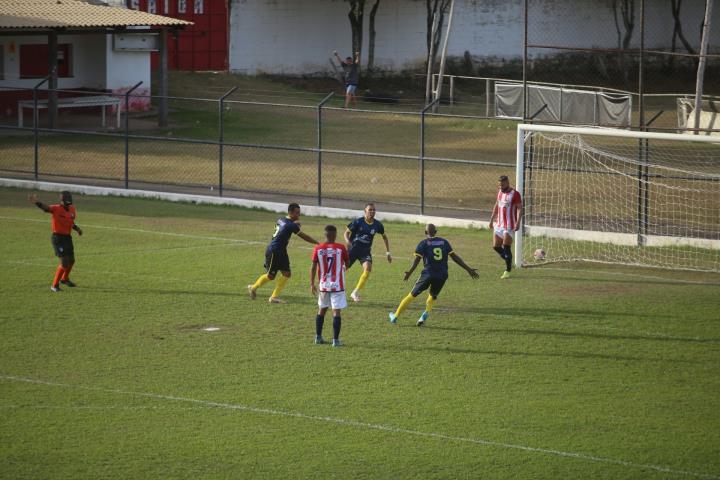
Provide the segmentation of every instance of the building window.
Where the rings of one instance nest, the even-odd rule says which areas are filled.
[[[20,78],[43,78],[49,74],[48,58],[49,54],[49,48],[47,44],[28,44],[20,46]],[[70,44],[58,44],[58,68],[57,73],[60,78],[72,76],[72,49]]]
[[[129,7],[130,9],[139,10],[139,0],[130,0],[129,5]]]
[[[204,12],[204,0],[194,0],[194,14],[203,14]]]
[[[2,80],[5,78],[4,71],[4,58],[5,46],[2,44],[0,44],[0,80]]]
[[[163,0],[163,11],[165,15],[169,15],[170,13],[169,9],[170,3],[171,0]]]
[[[186,14],[187,6],[187,0],[178,0],[178,13],[184,14],[185,12]]]
[[[156,0],[148,0],[147,7],[148,5],[148,13],[153,13],[153,14],[157,13],[157,9]]]

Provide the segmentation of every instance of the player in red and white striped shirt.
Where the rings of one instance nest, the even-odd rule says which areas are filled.
[[[498,181],[498,192],[489,225],[490,229],[494,231],[493,238],[493,249],[505,260],[506,268],[501,277],[503,279],[509,278],[512,265],[512,251],[511,247],[515,233],[518,229],[520,225],[522,217],[522,201],[520,193],[515,190],[511,187],[507,176],[501,175]]]
[[[315,344],[325,344],[322,334],[325,314],[330,307],[333,311],[333,347],[341,346],[339,335],[341,327],[341,310],[347,307],[347,302],[345,292],[345,272],[349,262],[349,255],[345,245],[335,242],[337,235],[337,230],[335,226],[329,225],[325,227],[326,242],[316,245],[313,251],[310,275],[311,279],[311,291],[313,295],[318,295],[318,303],[319,309],[316,318],[316,331]],[[315,281],[317,275],[319,279],[319,294]]]

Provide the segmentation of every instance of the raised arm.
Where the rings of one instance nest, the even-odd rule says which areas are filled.
[[[332,52],[341,65],[344,65],[345,63],[340,56],[339,56],[337,51],[336,50]]]
[[[450,252],[450,256],[454,262],[467,271],[468,274],[474,279],[480,278],[477,272],[477,269],[473,269],[464,262],[461,257],[454,252]]]
[[[301,231],[300,231],[296,233],[298,236],[309,243],[313,244],[317,244],[320,242],[318,242],[308,235]]]
[[[416,254],[414,258],[413,262],[409,270],[405,272],[404,271],[404,276],[403,281],[407,281],[419,264],[421,260],[421,257]]]
[[[386,234],[383,233],[382,236],[386,249],[386,253],[387,259],[389,263],[392,263],[392,257],[390,251],[389,240]]]
[[[355,58],[354,63],[359,65],[360,63],[360,52],[356,52],[355,54]]]
[[[42,202],[38,201],[38,197],[35,193],[31,193],[28,197],[29,202],[35,205],[42,210],[48,213],[50,213],[50,209],[48,205],[42,203]]]

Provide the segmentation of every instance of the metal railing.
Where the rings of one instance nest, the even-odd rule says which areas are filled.
[[[103,94],[121,99],[122,126],[99,126],[96,107],[62,110],[55,128],[49,128],[37,107],[38,99],[48,95],[48,90],[36,89],[0,89],[0,102],[4,95],[15,100],[5,102],[6,115],[0,118],[0,175],[24,178],[91,183],[126,188],[163,190],[286,201],[293,200],[325,206],[357,207],[370,200],[389,205],[398,211],[469,218],[485,217],[493,205],[496,178],[501,174],[514,175],[516,121],[469,114],[433,113],[432,104],[411,112],[406,105],[361,103],[361,108],[343,109],[341,96],[330,94],[302,104],[248,101],[242,91],[232,88],[213,98],[150,96],[133,91]],[[11,104],[21,98],[35,98],[32,127],[17,127]],[[157,104],[167,101],[169,126],[159,128]],[[99,94],[82,90],[55,90],[59,98]]]
[[[388,105],[366,104],[356,109],[342,109],[342,98],[331,93],[313,105],[237,100],[235,88],[214,99],[167,96],[169,127],[158,127],[156,106],[162,98],[129,91],[120,94],[102,93],[122,99],[122,126],[99,127],[96,108],[63,110],[54,129],[45,124],[45,112],[33,111],[33,127],[20,127],[8,121],[13,115],[0,122],[0,176],[92,183],[126,188],[157,189],[225,196],[240,196],[281,201],[297,200],[324,206],[359,206],[369,199],[401,211],[472,218],[491,209],[495,180],[500,173],[513,174],[515,122],[490,120],[476,116],[457,116],[432,113],[428,107],[416,112]],[[99,94],[81,90],[55,90],[60,98]],[[35,99],[48,95],[48,90],[32,90]]]

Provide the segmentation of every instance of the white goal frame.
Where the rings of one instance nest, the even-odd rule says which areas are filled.
[[[543,227],[527,225],[523,219],[515,237],[515,264],[518,268],[525,266],[523,260],[523,234],[543,235],[551,237],[570,240],[587,241],[629,246],[649,246],[653,247],[676,246],[698,247],[716,250],[720,250],[720,240],[683,237],[677,237],[629,233],[615,233],[587,230],[578,230],[550,227]],[[711,136],[632,131],[609,128],[575,127],[565,126],[525,124],[520,123],[517,127],[516,162],[516,184],[515,188],[521,195],[525,205],[525,145],[527,134],[535,132],[560,133],[637,139],[660,140],[720,144],[720,138]]]

